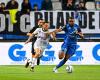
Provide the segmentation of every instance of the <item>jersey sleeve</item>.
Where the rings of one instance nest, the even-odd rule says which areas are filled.
[[[37,28],[32,34],[37,34],[39,32],[41,28]]]
[[[33,33],[38,27],[36,26],[32,28],[29,33]]]
[[[76,30],[79,32],[81,32],[81,27],[80,29],[79,25],[75,24],[75,26],[78,28]]]

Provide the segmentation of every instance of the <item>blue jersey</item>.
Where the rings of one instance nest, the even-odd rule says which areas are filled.
[[[65,35],[64,42],[66,44],[76,44],[77,43],[77,39],[78,35],[77,36],[76,31],[81,32],[81,30],[77,24],[74,24],[71,28],[70,24],[68,24],[61,29],[65,31]]]

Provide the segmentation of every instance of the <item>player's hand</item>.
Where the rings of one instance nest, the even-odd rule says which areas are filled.
[[[76,34],[77,34],[83,39],[84,39],[84,35],[81,33],[77,31]]]
[[[79,34],[79,33],[76,29],[75,34]]]
[[[32,33],[27,33],[27,36],[32,36]]]
[[[25,43],[25,44],[29,43],[28,39]]]

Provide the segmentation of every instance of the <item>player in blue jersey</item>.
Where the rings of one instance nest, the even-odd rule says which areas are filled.
[[[77,37],[80,36],[82,38],[84,38],[84,36],[81,31],[80,27],[76,24],[74,22],[74,18],[72,17],[69,18],[69,23],[67,24],[63,27],[56,30],[54,31],[57,32],[65,31],[65,36],[64,41],[61,47],[61,51],[59,53],[59,59],[62,59],[59,63],[53,70],[53,72],[57,72],[57,69],[64,65],[69,58],[75,53],[76,49],[77,41]]]

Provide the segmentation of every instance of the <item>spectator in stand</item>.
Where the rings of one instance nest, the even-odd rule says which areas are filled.
[[[77,10],[86,10],[85,3],[83,2],[79,2],[79,9]]]
[[[0,4],[0,11],[1,9],[1,2]]]
[[[16,14],[18,10],[18,2],[15,0],[11,0],[7,3],[6,8],[9,12],[10,13],[11,23],[13,24],[17,22],[16,19]]]
[[[89,1],[96,1],[94,0],[85,0],[86,2]]]
[[[74,5],[75,7],[75,0],[65,0],[67,1],[62,1],[62,9],[65,10],[74,10],[75,9]]]
[[[39,11],[38,6],[39,5],[35,4],[33,6],[33,11]]]
[[[22,4],[21,5],[21,10],[22,14],[25,14],[30,13],[31,9],[32,11],[31,5],[29,1],[30,0],[23,0]]]
[[[85,6],[85,3],[83,2],[79,2],[78,6],[77,4],[76,6],[76,10],[87,10]]]
[[[96,1],[95,4],[96,10],[100,10],[100,1]]]
[[[5,12],[5,3],[1,3],[0,6],[0,12],[3,13]]]
[[[43,0],[41,7],[41,10],[53,10],[53,8],[51,0]]]

